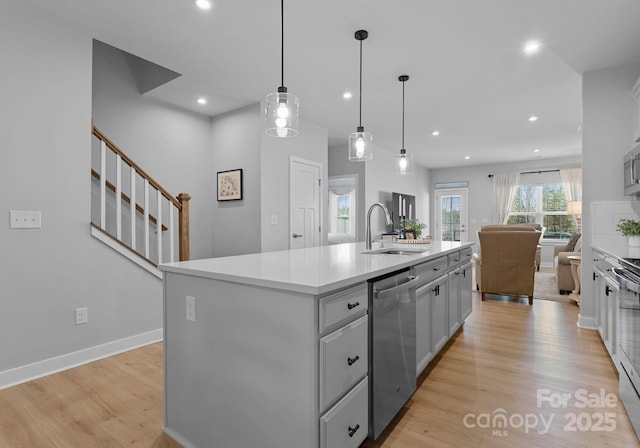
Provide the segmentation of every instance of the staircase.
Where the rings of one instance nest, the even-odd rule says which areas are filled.
[[[92,159],[91,180],[92,184],[91,217],[91,234],[120,253],[161,279],[163,274],[156,268],[160,263],[189,260],[189,201],[191,197],[185,192],[174,197],[101,132],[97,127],[92,127]]]

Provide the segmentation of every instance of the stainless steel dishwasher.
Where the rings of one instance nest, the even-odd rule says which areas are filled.
[[[417,278],[410,268],[370,280],[369,285],[369,311],[370,349],[369,364],[370,386],[370,414],[369,437],[375,441],[416,390],[416,288]]]

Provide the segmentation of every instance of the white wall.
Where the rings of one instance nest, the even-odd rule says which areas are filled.
[[[217,201],[216,185],[213,188],[209,200],[213,209],[213,219],[211,227],[213,250],[212,256],[216,257],[261,252],[260,214],[262,197],[261,190],[261,149],[260,144],[263,128],[260,104],[256,104],[216,117],[212,121],[212,152],[213,156],[212,167],[208,176],[214,179],[218,171],[224,171],[239,168],[243,169],[243,199],[238,201]]]
[[[633,108],[631,87],[640,74],[640,61],[633,63],[587,72],[583,75],[583,210],[591,210],[591,204],[597,201],[628,201],[623,192],[623,155],[633,148]],[[599,223],[599,217],[583,213],[582,227],[583,225],[582,300],[580,314],[580,323],[589,326],[594,315],[593,302],[593,285],[590,280],[593,269],[591,246],[591,236],[593,223]]]
[[[393,175],[394,154],[381,148],[377,148],[371,161],[365,162],[365,213],[374,202],[382,202],[391,211],[392,192],[396,192],[405,195],[414,195],[416,199],[416,218],[423,222],[428,223],[430,218],[430,195],[431,175],[427,168],[414,164],[414,171],[412,175],[407,176]],[[392,230],[391,226],[387,226],[384,219],[384,215],[381,210],[376,210],[372,213],[371,224],[372,238],[379,239],[382,233]],[[430,224],[427,233],[431,232]]]
[[[328,164],[328,133],[327,129],[311,122],[300,119],[300,134],[294,138],[276,138],[268,136],[261,131],[261,191],[262,195],[261,208],[261,244],[263,252],[289,249],[291,234],[289,230],[289,158],[292,156],[321,163],[323,168],[322,173],[321,203],[326,210]],[[327,213],[323,211],[323,218],[322,229],[326,229]],[[277,215],[279,224],[271,224],[271,215]],[[326,244],[327,234],[322,232],[322,244]]]
[[[216,200],[215,175],[211,168],[212,151],[211,118],[175,107],[140,94],[138,90],[138,75],[127,62],[123,52],[98,42],[94,47],[93,72],[93,100],[92,115],[94,124],[151,176],[176,197],[181,191],[190,194],[190,251],[191,259],[212,257],[212,205]]]
[[[89,30],[81,29],[25,2],[0,2],[0,53],[3,59],[0,74],[0,131],[3,141],[0,183],[3,192],[0,198],[0,244],[2,255],[0,259],[0,342],[0,375],[10,369],[154,330],[162,328],[161,285],[157,278],[146,272],[134,269],[122,257],[90,235],[90,149],[92,58],[92,38]],[[9,210],[42,210],[42,228],[35,230],[9,230]],[[87,306],[89,311],[89,324],[79,326],[74,325],[74,308]]]

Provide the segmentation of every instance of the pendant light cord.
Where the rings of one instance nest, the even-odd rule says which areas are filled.
[[[281,86],[284,87],[284,0],[281,0]]]
[[[403,81],[402,84],[403,91],[402,100],[402,149],[406,148],[405,147],[404,133],[405,125],[405,81]]]
[[[359,103],[359,127],[362,127],[362,40],[360,40],[360,82]]]

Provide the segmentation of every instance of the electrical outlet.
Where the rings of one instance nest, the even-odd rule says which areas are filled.
[[[196,312],[195,297],[190,296],[186,296],[186,318],[188,321],[195,322],[196,320]]]
[[[88,308],[84,307],[82,308],[76,308],[75,311],[75,321],[76,325],[86,324],[88,321]]]

